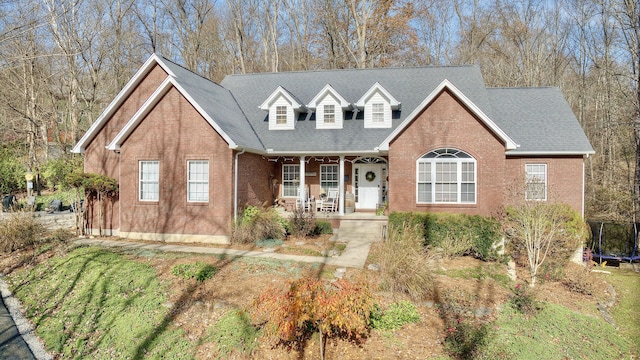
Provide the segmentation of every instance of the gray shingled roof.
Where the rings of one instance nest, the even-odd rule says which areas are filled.
[[[551,87],[544,87],[540,88],[490,88],[486,90],[492,105],[491,119],[519,145],[519,149],[507,151],[509,155],[535,153],[577,153],[582,154],[594,152],[584,132],[568,104],[565,100],[559,88]]]
[[[335,151],[336,153],[373,151],[444,79],[448,79],[476,104],[481,108],[490,108],[484,83],[478,66],[453,66],[446,67],[390,68],[271,73],[246,75],[229,75],[220,84],[231,91],[266,148],[279,152],[324,151]],[[313,98],[328,83],[350,103],[354,103],[372,87],[377,81],[401,103],[401,110],[396,112],[392,129],[364,129],[362,113],[355,119],[351,119],[351,112],[346,112],[343,129],[315,129],[315,119],[298,120],[294,130],[268,130],[267,112],[258,108],[280,85],[293,94],[305,104],[309,103]]]
[[[180,85],[193,99],[220,127],[234,142],[240,146],[262,151],[264,147],[249,123],[229,90],[178,65],[164,58],[162,58],[166,66],[175,74],[175,78]]]
[[[395,128],[401,124],[444,79],[449,80],[521,147],[515,150],[509,150],[508,154],[594,153],[591,145],[559,89],[555,88],[486,88],[478,66],[425,67],[405,68],[362,69],[229,75],[218,85],[170,61],[163,58],[164,63],[175,75],[176,80],[186,91],[237,145],[261,151],[271,150],[280,153],[318,152],[339,154],[365,152],[373,152]],[[394,112],[393,126],[389,129],[364,129],[362,113],[346,112],[343,129],[315,129],[315,115],[303,113],[296,123],[294,130],[268,130],[267,112],[258,108],[280,85],[304,104],[308,104],[328,83],[350,103],[354,103],[373,86],[377,81],[401,103],[401,109]]]

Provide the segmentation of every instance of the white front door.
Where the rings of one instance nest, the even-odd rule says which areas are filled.
[[[381,173],[382,165],[378,164],[356,164],[355,167],[354,175],[357,179],[357,188],[356,209],[371,209],[375,210],[377,205],[381,202]]]

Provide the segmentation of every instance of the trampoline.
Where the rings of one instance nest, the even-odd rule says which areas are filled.
[[[640,227],[639,223],[592,222],[594,221],[587,222],[591,228],[592,236],[590,247],[592,250],[593,259],[599,263],[606,261],[629,262],[635,262],[640,261],[640,256],[638,253],[638,230]]]

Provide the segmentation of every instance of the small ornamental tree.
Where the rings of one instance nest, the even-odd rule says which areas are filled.
[[[103,236],[103,208],[105,199],[112,199],[118,196],[119,188],[116,180],[104,175],[89,173],[74,172],[68,176],[66,180],[69,185],[76,189],[76,202],[77,206],[76,219],[76,227],[79,228],[79,222],[84,220],[84,212],[80,204],[80,200],[85,197],[89,203],[95,199],[98,201],[98,219],[99,235]],[[84,234],[84,225],[81,232]],[[81,192],[83,196],[81,197]]]
[[[270,288],[260,295],[256,302],[254,315],[265,325],[265,334],[274,337],[277,341],[277,345],[281,345],[301,351],[306,342],[314,332],[318,332],[320,336],[320,357],[324,360],[324,347],[327,338],[339,338],[352,341],[361,341],[369,334],[369,317],[374,308],[374,303],[369,285],[363,281],[354,283],[343,279],[330,283],[307,277],[289,282],[289,289],[281,290]]]
[[[509,248],[516,259],[525,257],[530,271],[530,287],[534,287],[536,283],[536,277],[541,266],[550,255],[560,258],[555,260],[567,261],[572,253],[587,234],[587,228],[579,213],[571,209],[570,205],[562,204],[555,204],[538,201],[527,201],[522,204],[506,208],[505,231],[510,243]]]

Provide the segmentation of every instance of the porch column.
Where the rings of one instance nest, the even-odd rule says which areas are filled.
[[[344,155],[342,155],[339,159],[339,211],[339,215],[342,216],[344,215],[344,201],[345,189],[344,178],[345,180],[344,173],[345,172],[344,165]]]
[[[305,171],[306,173],[305,166],[306,162],[305,161],[305,156],[300,156],[300,170],[299,193],[300,203],[303,209],[307,208],[306,207],[306,196],[305,175]]]

